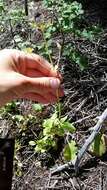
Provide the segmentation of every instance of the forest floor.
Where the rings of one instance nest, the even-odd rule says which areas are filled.
[[[88,151],[85,155],[82,162],[78,176],[76,176],[74,170],[68,170],[51,176],[50,168],[55,167],[63,163],[61,156],[61,152],[54,152],[52,156],[50,153],[42,154],[36,154],[33,150],[29,145],[30,140],[36,139],[41,130],[40,126],[44,118],[48,118],[55,106],[53,105],[45,106],[43,113],[36,113],[32,108],[32,102],[24,100],[20,101],[22,102],[17,102],[17,106],[16,106],[9,110],[4,112],[1,111],[0,123],[0,127],[1,135],[5,133],[8,137],[13,136],[16,140],[16,149],[14,163],[14,172],[13,179],[12,190],[55,190],[53,189],[62,190],[107,190],[107,154],[100,158],[93,157]],[[78,68],[73,65],[66,62],[62,62],[59,69],[63,76],[63,80],[65,93],[65,97],[61,100],[63,107],[63,115],[67,115],[70,121],[73,122],[76,128],[75,139],[79,147],[81,147],[86,139],[89,135],[89,128],[94,126],[97,121],[97,116],[101,115],[101,114],[107,106],[107,46],[107,32],[106,27],[102,34],[99,38],[98,41],[94,41],[90,43],[81,40],[76,42],[83,52],[87,52],[90,56],[88,69],[82,72]],[[29,18],[36,18],[40,19],[43,17],[47,18],[50,14],[42,8],[42,1],[38,1],[31,4],[30,9],[30,14]],[[12,40],[12,35],[7,29],[5,32],[0,34],[0,48],[15,48],[14,44]],[[26,26],[22,26],[15,29],[14,32],[28,37],[28,32]],[[26,118],[24,122],[20,124],[13,120],[15,115],[19,114]],[[36,42],[40,39],[40,34],[35,32],[32,35],[32,40]],[[98,17],[95,15],[89,18],[90,22],[98,22]],[[16,6],[15,1],[13,1],[9,8]],[[27,120],[29,113],[33,116],[31,120]],[[18,1],[19,5],[22,6],[24,1]],[[89,14],[87,10],[86,15],[87,19]],[[34,117],[39,119],[35,120],[34,121]]]

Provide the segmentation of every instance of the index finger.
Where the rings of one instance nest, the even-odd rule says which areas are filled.
[[[39,71],[45,75],[45,76],[52,77],[56,77],[62,79],[62,78],[58,71],[56,71],[52,65],[46,60],[41,56],[40,56],[36,54],[27,54],[26,57],[27,69],[35,69]]]

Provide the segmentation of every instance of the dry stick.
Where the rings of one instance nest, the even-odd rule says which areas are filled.
[[[64,164],[53,169],[51,169],[51,173],[52,175],[58,173],[59,173],[64,170],[69,169],[71,169],[71,166],[73,170],[74,168],[74,166],[72,162],[67,162],[69,163]]]
[[[74,122],[71,123],[74,124],[74,125],[80,123],[81,123],[90,118],[94,117],[94,115],[91,115],[84,117]]]
[[[88,149],[90,145],[91,145],[94,140],[96,136],[100,131],[103,125],[103,124],[107,119],[107,107],[99,118],[98,122],[97,123],[93,128],[93,132],[92,133],[86,141],[82,147],[79,151],[77,155],[77,157],[75,161],[75,163],[74,163],[71,161],[54,169],[52,170],[51,171],[52,174],[54,174],[58,172],[60,172],[64,170],[68,169],[74,166],[76,174],[78,172],[80,161],[81,163],[81,160],[83,157],[85,153]]]
[[[25,13],[27,17],[28,15],[28,0],[25,0],[24,4],[25,6]]]
[[[97,135],[100,131],[103,125],[103,124],[107,119],[107,107],[102,114],[99,118],[99,119],[96,125],[94,126],[92,134],[91,134],[82,147],[79,151],[77,157],[75,164],[75,171],[78,172],[79,165],[81,160],[85,153],[88,149],[89,147],[92,143]]]

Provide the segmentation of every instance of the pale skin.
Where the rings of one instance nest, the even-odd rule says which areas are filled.
[[[40,56],[36,54],[29,54],[18,50],[5,49],[0,51],[0,107],[13,100],[18,99],[27,99],[35,101],[43,104],[54,103],[58,100],[58,96],[61,97],[64,95],[63,88],[62,90],[61,85],[62,78],[61,76],[45,59]]]

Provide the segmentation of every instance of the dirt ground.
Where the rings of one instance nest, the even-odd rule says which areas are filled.
[[[32,102],[22,100],[18,106],[17,110],[13,111],[13,115],[19,113],[23,115],[24,117],[30,113],[31,114],[39,117],[39,122],[32,122],[27,123],[27,128],[24,137],[19,131],[16,124],[8,117],[3,115],[3,118],[0,118],[0,124],[1,134],[5,128],[9,136],[15,137],[17,141],[20,140],[21,147],[19,147],[19,151],[17,151],[17,159],[15,157],[14,164],[14,172],[13,179],[12,190],[55,190],[53,189],[62,190],[107,190],[107,154],[100,158],[97,158],[89,154],[89,152],[86,153],[81,164],[80,170],[78,176],[76,176],[74,171],[69,169],[69,170],[53,175],[51,175],[50,168],[55,167],[64,162],[61,157],[61,153],[58,154],[54,152],[52,156],[50,153],[38,155],[31,149],[28,144],[30,140],[36,138],[35,134],[39,134],[40,130],[39,126],[41,125],[42,119],[50,115],[54,107],[55,106],[47,106],[41,116],[36,114],[32,109]],[[63,105],[63,115],[68,115],[69,120],[73,122],[77,130],[74,138],[77,142],[79,147],[81,147],[85,140],[89,135],[89,128],[94,126],[97,121],[96,117],[102,113],[107,106],[107,62],[107,31],[105,21],[103,24],[104,30],[98,41],[94,41],[90,43],[82,41],[75,41],[83,53],[87,53],[89,57],[89,68],[83,72],[82,72],[76,67],[65,60],[60,66],[60,71],[64,77],[63,83],[65,91],[65,97],[61,100]],[[86,20],[92,23],[96,23],[103,22],[98,6],[95,3],[93,7],[88,7],[85,13]],[[42,7],[42,1],[34,1],[29,9],[30,9],[29,17],[35,18],[38,12],[40,19],[44,16],[46,17],[50,15]],[[11,34],[7,31],[0,35],[0,48],[8,48],[12,47],[12,38]],[[33,39],[36,38],[35,41],[39,40],[40,35],[34,32]],[[21,167],[20,172],[17,167],[16,160],[18,160],[21,162]],[[23,5],[23,1],[19,0],[17,4]],[[15,1],[9,6],[14,7],[16,2]],[[4,128],[1,126],[5,126]]]

